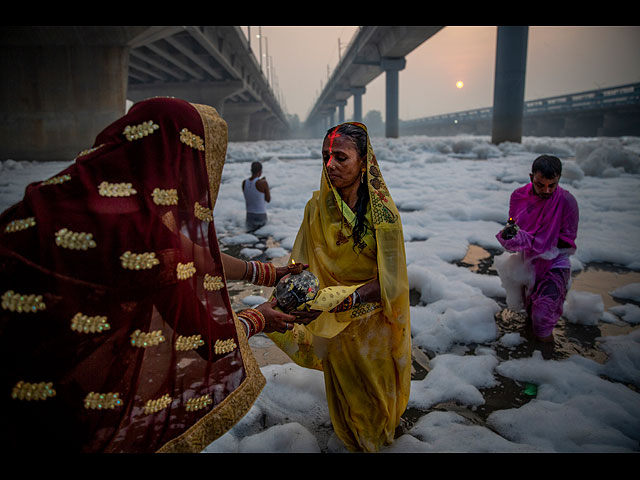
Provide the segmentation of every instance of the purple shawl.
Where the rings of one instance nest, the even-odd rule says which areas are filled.
[[[496,236],[499,242],[510,252],[522,251],[525,259],[534,265],[537,278],[552,267],[553,261],[563,251],[570,254],[574,252],[576,248],[575,240],[577,236],[579,215],[577,202],[571,193],[558,186],[552,195],[547,199],[543,199],[534,194],[532,184],[530,183],[513,191],[510,200],[509,214],[520,228],[516,236],[508,240],[503,240],[499,232]],[[562,250],[558,250],[559,239],[571,246]]]

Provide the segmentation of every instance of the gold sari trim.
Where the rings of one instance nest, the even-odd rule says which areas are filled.
[[[213,211],[218,194],[227,149],[228,129],[226,122],[222,119],[214,108],[206,105],[192,104],[200,114],[202,120],[205,134],[205,159],[209,182],[209,191],[211,202],[211,210]]]
[[[244,327],[233,312],[233,318],[237,334],[238,347],[244,364],[246,377],[236,389],[184,433],[168,442],[159,449],[157,453],[198,453],[202,451],[211,443],[232,428],[250,409],[266,384],[266,379],[262,374],[250,348]],[[227,149],[227,125],[219,116],[214,108],[204,105],[192,104],[200,114],[204,126],[205,138],[205,158],[209,180],[211,206],[213,210],[217,198],[221,176]]]
[[[166,189],[154,188],[152,193],[153,201],[156,205],[165,206],[178,205],[178,198],[177,189]]]
[[[214,291],[222,289],[224,286],[224,282],[221,276],[212,276],[208,274],[205,274],[203,284],[205,289],[209,291]]]
[[[127,251],[120,256],[121,264],[122,268],[133,270],[150,269],[159,264],[160,262],[156,257],[155,252],[134,253]]]
[[[82,151],[77,154],[76,159],[83,156],[87,155],[96,151],[105,145],[103,144],[88,149],[86,149]]]
[[[28,217],[26,218],[13,220],[6,225],[5,230],[6,233],[12,233],[23,230],[36,225],[35,217]]]
[[[71,330],[81,333],[100,333],[111,328],[109,323],[107,323],[107,316],[88,316],[78,311],[71,320]]]
[[[188,351],[197,349],[205,343],[203,339],[202,341],[201,335],[197,334],[198,335],[184,336],[180,336],[176,339],[175,346],[176,351]]]
[[[55,242],[59,247],[75,250],[85,250],[96,247],[96,243],[93,238],[92,234],[85,232],[75,232],[71,231],[66,228],[62,228],[55,233]]]
[[[214,346],[214,350],[216,354],[226,354],[236,349],[237,346],[233,338],[231,338],[223,341],[223,340],[218,339]]]
[[[144,409],[145,414],[150,414],[155,413],[167,407],[171,404],[173,399],[167,394],[166,394],[161,397],[157,399],[149,400],[146,403]]]
[[[47,382],[31,383],[20,381],[13,387],[11,395],[13,399],[29,401],[34,400],[45,400],[56,395],[56,391],[53,388],[53,382]]]
[[[205,150],[204,143],[201,137],[192,133],[188,129],[184,128],[180,130],[180,141],[185,144],[195,149],[203,151]]]
[[[43,301],[42,295],[30,294],[27,295],[14,292],[13,290],[7,290],[2,296],[2,308],[13,312],[24,313],[34,313],[38,311],[46,309],[46,305]]]
[[[212,210],[199,204],[197,201],[194,205],[194,216],[199,219],[203,221],[207,221],[209,222],[213,220],[213,214]]]
[[[137,328],[130,336],[130,342],[132,346],[140,348],[146,348],[156,346],[165,341],[165,337],[163,335],[161,330],[158,330],[150,332],[143,332]]]
[[[51,178],[47,180],[43,181],[41,185],[55,185],[63,183],[72,179],[70,174],[63,174]]]
[[[118,183],[114,183],[103,181],[98,185],[98,189],[99,195],[106,197],[126,197],[131,196],[136,194],[138,192],[132,187],[132,183],[122,182]]]
[[[128,141],[132,141],[143,138],[155,132],[154,131],[159,129],[159,125],[156,124],[151,120],[138,125],[132,125],[126,126],[123,132],[122,132]]]
[[[107,409],[115,409],[121,407],[123,404],[122,399],[119,398],[119,393],[111,393],[113,392],[105,393],[91,392],[84,398],[84,405],[85,409],[94,409],[98,410]]]
[[[196,269],[193,262],[188,262],[185,264],[178,262],[176,269],[176,275],[179,280],[184,280],[192,277],[196,273]]]
[[[234,312],[233,316],[238,338],[239,347],[245,369],[246,376],[242,383],[228,396],[182,435],[168,442],[157,451],[157,453],[200,453],[211,443],[228,431],[250,410],[261,391],[266,384],[266,380],[261,371],[254,357],[248,342],[244,328]]]
[[[186,403],[186,411],[190,412],[191,411],[196,411],[205,408],[211,404],[212,402],[211,396],[208,394],[202,396],[189,399]]]

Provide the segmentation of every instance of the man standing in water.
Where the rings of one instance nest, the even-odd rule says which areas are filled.
[[[267,212],[266,203],[270,202],[270,192],[268,183],[264,177],[260,178],[262,174],[262,167],[261,163],[256,161],[251,163],[251,177],[243,181],[242,188],[246,205],[246,224],[249,231],[253,231],[265,225],[267,220]]]
[[[579,217],[578,205],[572,194],[558,186],[562,170],[562,163],[556,156],[542,155],[534,160],[530,177],[531,183],[517,189],[511,194],[509,209],[509,222],[496,236],[503,247],[509,252],[520,252],[533,275],[532,281],[524,292],[526,310],[532,325],[534,336],[541,342],[553,342],[553,329],[562,313],[564,300],[568,290],[571,271],[569,256],[575,252]]]

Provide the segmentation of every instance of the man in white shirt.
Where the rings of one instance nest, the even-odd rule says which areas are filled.
[[[267,220],[267,212],[266,203],[270,202],[270,192],[268,183],[264,177],[260,178],[262,174],[262,167],[261,163],[256,161],[251,163],[251,177],[243,181],[242,188],[245,199],[246,207],[246,224],[249,232],[253,231],[265,225]]]

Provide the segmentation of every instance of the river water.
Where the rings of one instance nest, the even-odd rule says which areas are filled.
[[[495,316],[500,336],[517,331],[526,341],[514,348],[505,348],[497,344],[494,348],[501,359],[530,357],[534,350],[539,350],[545,359],[559,360],[574,355],[579,355],[601,363],[606,362],[606,355],[599,347],[598,337],[625,334],[639,326],[610,324],[601,322],[596,326],[572,325],[562,316],[554,330],[554,343],[546,344],[535,341],[525,318],[506,309],[503,300],[495,299],[505,308]],[[485,405],[472,409],[449,402],[434,405],[429,411],[453,411],[479,425],[486,426],[485,420],[489,414],[496,410],[520,407],[535,397],[535,387],[500,376],[500,386],[483,390]],[[582,270],[573,274],[571,289],[601,294],[606,309],[619,303],[608,293],[616,288],[631,283],[640,282],[640,273],[608,264],[588,265]],[[292,360],[274,345],[266,335],[260,334],[250,339],[250,344],[260,367],[272,364],[289,364]],[[488,275],[497,275],[493,265],[493,256],[502,252],[492,252],[475,245],[470,245],[466,256],[457,263],[479,274]],[[270,297],[272,288],[249,285],[243,282],[229,282],[229,289],[232,305],[235,311],[248,307],[241,299],[251,296]],[[429,360],[436,355],[414,346],[412,357],[413,363],[412,380],[420,380],[429,373]],[[398,436],[406,432],[417,420],[428,412],[409,408],[403,416],[403,421],[397,432]],[[235,245],[227,249],[226,253],[237,256],[243,245]],[[411,305],[417,305],[420,296],[419,292],[411,290]],[[289,255],[271,260],[277,265],[286,265]],[[266,248],[278,246],[271,238],[262,240]],[[471,345],[469,354],[473,354],[475,346]],[[263,255],[256,259],[265,260]]]

